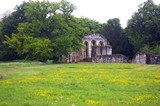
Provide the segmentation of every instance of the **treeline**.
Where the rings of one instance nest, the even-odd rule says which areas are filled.
[[[128,22],[127,28],[123,29],[120,24],[120,20],[117,18],[108,20],[107,23],[102,24],[93,20],[86,18],[77,18],[71,14],[76,8],[76,6],[68,1],[63,0],[59,2],[39,1],[34,1],[24,2],[20,5],[15,7],[15,11],[8,15],[4,15],[3,19],[0,22],[0,61],[5,61],[21,59],[37,60],[45,62],[49,59],[56,61],[63,55],[67,55],[74,51],[78,51],[84,46],[82,42],[82,37],[88,34],[95,33],[101,33],[109,40],[111,44],[113,49],[113,53],[123,54],[131,58],[135,53],[139,51],[160,54],[160,6],[154,4],[153,1],[149,0],[141,5],[140,6],[138,12],[134,13],[132,17]]]
[[[135,12],[132,16],[132,17],[128,22],[128,24],[125,30],[125,32],[131,44],[133,45],[134,49],[134,53],[141,51],[141,52],[145,52],[149,53],[158,54],[160,55],[160,4],[156,6],[152,0],[147,0],[147,1],[139,5],[139,7],[138,12]]]
[[[0,59],[2,60],[23,59],[23,58],[31,60],[35,60],[44,61],[44,62],[48,59],[52,59],[57,60],[63,55],[67,55],[74,51],[76,51],[82,48],[83,44],[82,45],[82,40],[81,38],[85,35],[91,33],[95,33],[99,32],[102,28],[103,25],[102,25],[97,22],[96,21],[85,18],[77,18],[71,15],[72,12],[76,9],[75,5],[64,0],[60,1],[61,2],[37,1],[23,2],[21,5],[16,7],[14,12],[12,13],[8,16],[3,18],[2,22],[1,23],[1,31],[0,51],[1,49],[0,55]]]

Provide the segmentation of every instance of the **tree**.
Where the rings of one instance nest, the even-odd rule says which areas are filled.
[[[113,53],[116,54],[123,54],[129,57],[132,57],[133,54],[132,47],[124,33],[122,28],[120,24],[120,20],[117,18],[113,18],[115,19],[109,19],[107,22],[107,23],[101,33],[108,39],[113,49]]]
[[[54,7],[52,3],[46,2],[45,1],[41,2],[37,1],[38,2],[30,2],[26,5],[24,7],[25,11],[24,11],[26,19],[28,20],[28,22],[22,21],[17,28],[17,33],[12,33],[12,36],[10,37],[6,36],[6,40],[4,43],[9,45],[10,48],[14,48],[19,55],[25,55],[26,57],[26,59],[35,60],[39,60],[45,62],[45,61],[53,56],[53,45],[49,39],[51,35],[49,34],[52,32],[48,31],[48,30],[52,29],[46,25],[50,25],[50,17],[52,17],[47,15],[51,15],[57,10],[52,7]],[[50,29],[47,29],[48,28]]]
[[[24,55],[27,59],[31,59],[40,60],[40,58],[44,58],[43,61],[46,61],[46,59],[59,59],[62,55],[66,56],[73,52],[73,51],[77,51],[81,49],[83,47],[82,38],[85,35],[91,33],[95,33],[100,32],[101,28],[102,29],[103,25],[93,20],[92,20],[85,18],[77,18],[71,15],[72,13],[76,8],[77,7],[73,4],[68,2],[68,1],[63,0],[59,2],[39,1],[31,1],[26,3],[23,7],[24,11],[20,11],[24,13],[22,13],[25,18],[25,20],[20,22],[14,31],[11,31],[11,35],[6,33],[6,39],[5,44],[9,45],[10,48],[15,49],[18,54],[20,55]],[[42,50],[43,47],[44,49],[44,45],[40,45],[44,39],[46,47],[44,53],[43,53],[38,50]],[[48,54],[52,54],[54,55],[40,55],[43,54]],[[37,47],[39,49],[36,51]],[[17,13],[17,11],[14,12]],[[25,42],[30,42],[28,43]],[[50,52],[52,51],[53,53]]]
[[[27,20],[24,14],[24,6],[28,4],[25,2],[23,2],[20,6],[16,6],[14,10],[15,10],[15,11],[11,13],[11,14],[4,17],[2,21],[3,22],[2,33],[3,36],[6,35],[10,36],[12,33],[17,33],[17,28],[19,23],[24,22],[28,21]]]
[[[92,20],[88,18],[83,18],[83,17],[79,19],[79,23],[82,27],[86,28],[86,30],[88,34],[95,33],[100,33],[104,26],[105,25],[101,24],[98,22],[94,20]]]
[[[146,46],[148,49],[155,50],[150,48],[153,48],[160,44],[160,23],[160,6],[153,4],[155,3],[151,0],[147,0],[147,1],[143,3],[140,5],[139,6],[138,12],[135,12],[132,17],[128,22],[127,28],[125,30],[126,34],[129,39],[129,40],[134,47],[134,51],[137,52],[142,50],[142,51],[146,49]]]
[[[0,44],[2,44],[2,22],[0,20]]]
[[[67,55],[76,50],[79,50],[82,46],[82,42],[81,38],[84,33],[84,28],[77,23],[78,19],[72,16],[71,17],[72,10],[73,12],[74,7],[73,5],[66,1],[62,0],[61,2],[56,2],[42,1],[43,2],[37,1],[31,1],[26,5],[24,7],[24,11],[26,18],[29,21],[20,23],[18,27],[17,28],[17,33],[13,33],[11,37],[6,37],[5,45],[6,44],[8,44],[11,48],[15,48],[18,53],[24,55],[26,55],[27,58],[32,59],[39,60],[44,57],[43,61],[46,61],[46,59],[53,58],[59,58],[63,55]],[[45,46],[41,45],[43,40],[45,41]],[[46,48],[44,52],[40,52],[41,49],[42,51],[44,47]],[[41,55],[43,54],[54,54],[52,55]],[[53,45],[51,46],[48,45]],[[53,53],[50,52],[52,51]]]
[[[6,41],[3,43],[10,45],[8,46],[17,50],[15,51],[17,51],[19,55],[26,55],[26,59],[33,60],[38,60],[44,62],[48,61],[46,60],[52,57],[53,55],[52,43],[51,42],[49,39],[39,38],[34,38],[30,36],[24,36],[23,34],[17,33],[19,34],[12,34],[12,37],[11,38],[7,36],[6,37],[7,41]]]
[[[70,16],[72,12],[76,9],[76,6],[73,4],[65,0],[61,0],[58,4],[59,4],[59,9],[62,13],[62,15],[66,16]]]
[[[15,50],[16,49],[11,48],[7,48],[9,47],[5,44],[3,44],[3,42],[5,39],[4,35],[5,36],[6,35],[10,37],[11,37],[12,32],[13,33],[17,33],[17,28],[19,23],[27,21],[25,16],[24,13],[24,6],[28,4],[25,2],[24,2],[20,5],[15,7],[14,11],[15,9],[15,11],[11,13],[9,12],[6,13],[6,11],[3,15],[1,23],[0,44],[0,58],[1,62],[2,60],[4,61],[17,59],[21,59],[24,57],[22,56],[18,56],[18,55]]]

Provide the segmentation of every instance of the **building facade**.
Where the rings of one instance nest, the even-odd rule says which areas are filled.
[[[68,57],[62,56],[62,61],[65,62],[71,63],[74,62],[89,62],[106,63],[128,63],[129,61],[127,57],[121,54],[112,54],[112,45],[111,47],[110,43],[103,35],[99,34],[92,34],[85,36],[82,38],[83,42],[83,47],[80,51],[76,51],[67,56]],[[138,52],[132,60],[132,63],[149,64],[160,64],[160,56],[151,54],[139,53]]]
[[[79,51],[76,51],[72,53],[66,57],[63,56],[62,58],[63,62],[69,62],[67,63],[76,62],[127,62],[127,58],[125,56],[121,55],[112,55],[112,45],[111,47],[110,43],[103,35],[99,34],[93,34],[85,36],[82,38],[84,47]]]
[[[140,52],[136,54],[132,61],[133,63],[142,64],[160,64],[160,56],[158,55],[150,54],[144,53],[140,53]]]
[[[100,34],[94,34],[90,35],[84,36],[83,40],[83,44],[86,46],[83,48],[84,52],[84,57],[85,59],[89,58],[88,59],[92,58],[96,55],[112,55],[112,48],[108,40],[105,38]]]

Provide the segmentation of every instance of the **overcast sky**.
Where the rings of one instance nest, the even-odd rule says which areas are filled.
[[[119,18],[121,22],[122,27],[125,27],[127,23],[127,20],[131,18],[132,14],[138,10],[138,5],[146,1],[148,0],[66,0],[76,5],[78,10],[74,11],[73,15],[75,15],[77,17],[87,17],[91,19],[93,19],[102,23],[107,23],[105,22],[109,19],[115,18]],[[30,0],[0,0],[0,14],[2,14],[6,11],[8,10],[12,11],[15,6],[21,4],[22,2],[23,1],[28,1]],[[154,4],[160,4],[160,0],[152,0],[156,3]],[[51,1],[61,1],[59,0],[48,0]]]

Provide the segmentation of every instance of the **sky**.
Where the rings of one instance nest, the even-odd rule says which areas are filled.
[[[131,19],[132,14],[137,11],[138,11],[138,5],[148,0],[66,0],[76,5],[77,9],[73,12],[73,15],[77,17],[86,17],[92,19],[101,23],[106,23],[108,19],[117,18],[119,18],[121,22],[122,27],[125,28],[127,24],[128,19]],[[30,1],[28,0],[0,0],[0,15],[7,11],[13,11],[13,10],[16,5],[20,5],[22,2],[23,1]],[[160,0],[153,0],[155,4],[160,4]],[[61,0],[48,0],[50,1],[54,1],[56,2]]]

